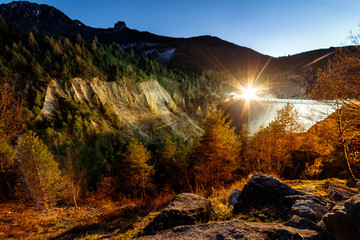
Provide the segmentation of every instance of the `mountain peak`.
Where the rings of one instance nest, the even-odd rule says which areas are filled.
[[[36,29],[42,30],[46,32],[53,29],[57,30],[59,23],[66,25],[73,24],[71,19],[69,18],[63,13],[57,9],[48,5],[44,4],[38,5],[40,4],[24,1],[14,1],[7,4],[0,4],[0,13],[2,16],[13,24],[22,29],[29,29],[27,30]],[[55,33],[59,34],[64,33],[60,31]]]
[[[40,14],[40,5],[36,4],[37,3],[32,3],[25,1],[13,1],[13,2],[6,4],[2,4],[1,3],[2,7],[6,7],[7,10],[13,14],[23,14],[24,17],[35,16],[39,16]]]
[[[126,23],[123,21],[118,21],[118,22],[114,24],[114,28],[113,31],[116,32],[121,31],[127,28]]]

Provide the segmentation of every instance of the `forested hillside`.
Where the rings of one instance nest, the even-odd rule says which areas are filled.
[[[29,129],[34,132],[27,137],[34,140],[47,143],[39,146],[49,152],[62,170],[69,165],[68,161],[76,161],[77,170],[81,169],[85,172],[79,180],[86,182],[80,193],[95,190],[98,183],[112,167],[121,161],[126,144],[132,137],[137,137],[153,151],[153,157],[158,155],[157,149],[167,134],[181,144],[200,134],[199,121],[204,115],[202,110],[219,100],[227,87],[216,80],[202,76],[188,75],[181,72],[174,72],[147,58],[136,57],[132,51],[125,51],[116,44],[100,44],[95,37],[90,45],[79,36],[74,43],[67,38],[48,36],[44,34],[18,30],[0,17],[1,84],[2,88],[3,108],[16,107],[16,112],[12,111],[13,115],[2,111],[1,128],[3,133],[2,138],[2,179],[2,198],[14,197],[16,186],[21,180],[17,172],[17,166],[14,151],[14,145]],[[144,123],[129,122],[129,118],[141,120]],[[87,97],[79,98],[79,91]],[[126,114],[120,110],[126,108]],[[149,160],[143,163],[150,164]],[[89,89],[81,91],[84,87]],[[14,131],[8,130],[15,127]],[[115,104],[126,104],[121,106]]]

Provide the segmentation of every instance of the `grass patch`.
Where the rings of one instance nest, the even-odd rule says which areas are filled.
[[[333,184],[343,186],[347,185],[346,184],[346,180],[344,180],[333,178],[328,178],[330,179],[318,180],[290,180],[284,181],[284,183],[295,189],[300,190],[306,192],[313,193],[324,197],[325,196],[327,195],[328,186],[329,184]]]
[[[220,221],[225,221],[229,220],[236,219],[232,212],[232,207],[228,208],[228,202],[231,194],[233,190],[238,189],[243,189],[244,185],[248,182],[248,178],[244,178],[240,180],[227,187],[222,187],[218,189],[213,190],[212,194],[207,198],[211,201],[212,207],[211,221],[215,222]]]

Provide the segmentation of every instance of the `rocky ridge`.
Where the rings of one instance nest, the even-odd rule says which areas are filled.
[[[133,49],[137,55],[151,58],[175,70],[180,70],[190,73],[209,75],[220,79],[235,87],[239,87],[239,83],[247,83],[249,77],[257,80],[256,84],[267,85],[270,92],[279,98],[307,98],[316,81],[315,75],[317,68],[322,67],[326,64],[327,60],[336,50],[335,48],[321,49],[286,57],[274,58],[260,53],[248,48],[236,45],[213,36],[203,36],[188,38],[176,38],[161,36],[147,32],[141,32],[127,27],[125,22],[120,21],[110,28],[95,28],[87,26],[78,20],[72,20],[56,8],[44,4],[40,5],[24,1],[18,1],[0,5],[0,13],[7,21],[21,29],[43,32],[50,35],[61,36],[75,39],[79,33],[87,42],[91,42],[96,36],[99,41],[105,43],[118,43],[123,49]]]

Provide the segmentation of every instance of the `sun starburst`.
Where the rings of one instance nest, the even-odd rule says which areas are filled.
[[[250,100],[256,99],[257,98],[256,94],[257,90],[257,88],[253,88],[252,86],[247,87],[249,88],[244,88],[242,89],[242,93],[241,97],[244,98],[249,101]]]

